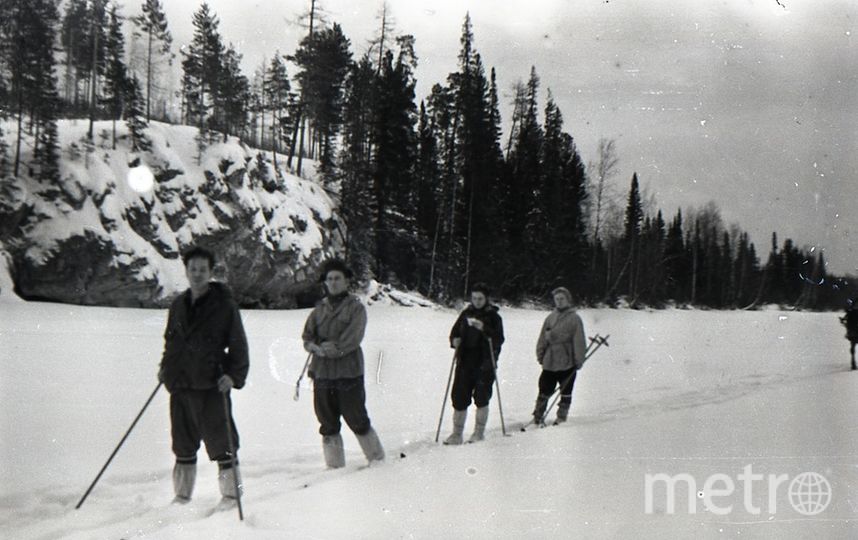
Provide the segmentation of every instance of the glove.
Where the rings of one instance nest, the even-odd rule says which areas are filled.
[[[314,343],[311,343],[308,347],[310,352],[315,356],[324,357],[325,353],[323,349],[318,345]]]
[[[453,348],[457,348],[460,346],[461,342],[461,338],[457,337],[456,337],[452,339],[451,343]]]
[[[157,379],[160,383],[164,383],[164,372],[163,368],[160,368],[157,375]]]
[[[484,323],[481,320],[477,319],[472,319],[471,322],[471,326],[475,328],[480,331],[483,331],[484,327]]]
[[[222,375],[218,381],[218,390],[223,393],[227,392],[234,387],[234,382],[229,375]]]
[[[340,352],[336,346],[333,342],[323,342],[320,347],[322,351],[322,356],[331,357],[335,357],[340,356]]]

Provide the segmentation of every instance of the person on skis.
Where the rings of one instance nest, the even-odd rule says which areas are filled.
[[[495,378],[496,361],[504,341],[504,336],[502,320],[497,307],[489,303],[489,289],[484,283],[477,283],[471,288],[470,303],[461,313],[452,327],[449,338],[451,346],[457,350],[456,357],[455,375],[451,395],[453,409],[453,432],[443,443],[447,445],[457,445],[463,443],[463,433],[469,408],[472,402],[477,406],[474,430],[468,442],[475,442],[483,440],[489,412],[489,403]]]
[[[197,455],[202,439],[210,459],[217,462],[219,469],[218,481],[222,499],[219,506],[232,507],[240,494],[236,490],[240,473],[232,466],[238,459],[229,450],[239,448],[239,439],[231,411],[230,390],[244,387],[249,368],[248,344],[238,307],[226,285],[211,280],[216,258],[211,251],[195,246],[184,254],[183,260],[190,288],[176,298],[169,309],[165,335],[165,344],[158,377],[170,393],[170,412],[172,447],[176,460],[173,472],[174,502],[183,504],[190,501],[195,484]],[[233,441],[229,441],[230,429]]]
[[[327,294],[316,306],[307,318],[302,335],[305,350],[313,355],[308,374],[314,381],[314,409],[319,422],[325,463],[329,469],[345,467],[344,443],[340,433],[342,418],[357,438],[368,462],[384,460],[385,454],[378,436],[373,428],[365,406],[366,397],[364,381],[364,360],[361,344],[366,329],[367,317],[366,309],[357,297],[349,293],[349,288],[352,272],[342,260],[330,259],[323,264],[321,275]]]
[[[577,372],[584,363],[586,344],[584,326],[580,317],[572,307],[572,295],[566,287],[558,287],[552,291],[555,308],[546,318],[539,334],[536,349],[536,358],[542,369],[538,384],[538,395],[533,413],[533,420],[537,425],[542,424],[549,398],[560,385],[560,400],[555,424],[566,422],[571,404],[572,392]]]
[[[856,343],[858,343],[858,298],[853,298],[848,301],[845,315],[841,318],[841,322],[846,326],[846,338],[850,341],[851,370],[858,370],[858,365],[856,365],[855,352]]]

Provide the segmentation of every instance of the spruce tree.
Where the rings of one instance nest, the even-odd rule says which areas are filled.
[[[346,86],[345,97],[343,133],[343,147],[340,152],[339,165],[339,176],[341,200],[340,209],[346,225],[345,247],[347,261],[361,281],[365,282],[374,276],[373,269],[376,257],[377,205],[376,194],[373,188],[372,170],[370,157],[371,151],[372,112],[376,102],[374,98],[375,71],[370,60],[366,56],[351,66]]]
[[[147,151],[151,149],[151,142],[145,132],[145,130],[148,126],[145,116],[145,104],[141,89],[141,85],[135,74],[127,82],[126,89],[125,102],[127,107],[125,113],[126,121],[126,125],[129,131],[132,147],[132,151]]]
[[[416,59],[413,49],[413,39],[408,35],[397,40],[400,48],[395,60],[393,51],[387,50],[377,80],[377,100],[373,122],[372,139],[374,148],[373,165],[374,190],[376,194],[378,235],[377,241],[378,255],[376,265],[377,275],[388,281],[394,275],[406,285],[413,286],[417,283],[415,262],[419,243],[415,218],[417,209],[413,195],[417,190],[414,166],[417,153],[415,127],[417,118],[414,97]]]
[[[128,81],[127,69],[124,60],[125,53],[124,40],[121,25],[121,18],[118,13],[117,5],[112,4],[109,11],[109,27],[107,36],[106,51],[105,90],[101,101],[108,106],[112,123],[112,147],[116,150],[116,121],[121,118],[125,104],[125,98],[127,93]]]

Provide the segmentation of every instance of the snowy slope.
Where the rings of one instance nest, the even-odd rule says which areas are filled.
[[[58,122],[61,151],[60,183],[47,185],[24,175],[16,181],[26,196],[25,205],[31,209],[17,228],[13,257],[19,288],[27,296],[82,304],[160,307],[185,285],[179,253],[192,244],[202,244],[219,251],[237,298],[243,303],[283,307],[295,304],[289,297],[313,285],[312,276],[320,260],[338,251],[340,246],[339,227],[332,200],[318,183],[297,177],[283,167],[273,168],[271,153],[251,149],[232,136],[224,142],[219,135],[198,148],[199,133],[196,128],[152,122],[146,131],[152,150],[133,152],[123,123],[117,124],[118,144],[114,150],[108,136],[111,122],[95,122],[96,143],[87,150],[87,120],[65,120]],[[15,131],[5,128],[7,138]]]
[[[387,463],[366,469],[355,438],[346,431],[347,469],[324,472],[310,384],[303,385],[299,402],[293,401],[294,384],[305,359],[298,337],[307,311],[244,311],[253,360],[248,386],[234,395],[246,490],[244,524],[232,513],[204,518],[205,512],[217,502],[216,467],[201,458],[195,500],[186,507],[170,507],[172,462],[166,394],[160,393],[81,510],[72,509],[155,385],[155,373],[162,343],[165,312],[20,303],[3,305],[0,356],[0,456],[5,470],[0,489],[0,527],[9,538],[680,538],[849,538],[858,534],[858,422],[855,417],[858,374],[848,372],[848,352],[835,313],[583,310],[587,334],[611,334],[610,347],[600,351],[585,366],[576,385],[571,420],[567,425],[524,433],[516,430],[532,408],[539,371],[531,350],[545,311],[502,309],[508,339],[500,359],[501,395],[509,438],[502,435],[495,396],[486,442],[452,449],[433,442],[451,358],[446,336],[456,314],[452,311],[373,305],[365,344],[368,409],[388,453]],[[768,494],[758,485],[751,502],[765,510],[758,516],[744,509],[740,483],[736,495],[718,500],[735,506],[729,515],[715,515],[696,497],[697,514],[690,514],[684,491],[673,515],[657,499],[652,513],[645,512],[644,474],[691,474],[702,486],[708,475],[723,474],[736,479],[746,465],[762,475],[819,472],[831,482],[833,500],[823,513],[810,517],[793,510],[785,487],[775,492],[776,512],[767,513]],[[448,403],[443,434],[451,427]]]

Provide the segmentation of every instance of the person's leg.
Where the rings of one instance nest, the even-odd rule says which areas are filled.
[[[243,491],[238,468],[238,460],[239,438],[237,429],[232,415],[230,393],[223,394],[216,389],[205,391],[205,397],[203,419],[203,437],[210,460],[217,462],[219,471],[218,476],[219,489],[223,497],[227,499],[237,499],[240,494],[236,490],[236,483],[239,489]],[[233,436],[230,443],[230,431]]]
[[[545,413],[549,398],[553,392],[557,383],[556,378],[556,373],[551,371],[543,370],[538,381],[538,388],[539,392],[533,413],[534,423],[542,423]]]
[[[344,381],[339,391],[343,417],[350,429],[354,432],[365,455],[366,459],[370,462],[383,460],[385,455],[379,438],[372,426],[365,406],[366,396],[363,376],[349,381]]]
[[[463,433],[467,417],[468,409],[471,403],[472,392],[474,384],[471,380],[469,371],[457,367],[451,393],[451,399],[454,410],[453,415],[453,430],[443,444],[454,445],[462,444],[463,440]]]
[[[185,503],[191,499],[195,483],[197,455],[201,440],[199,420],[201,415],[202,403],[195,391],[185,390],[174,391],[170,396],[170,410],[172,449],[176,459],[172,475],[175,497],[174,502]]]
[[[488,370],[482,370],[476,382],[474,392],[474,402],[477,407],[474,430],[469,442],[477,442],[483,440],[489,413],[489,403],[492,396],[493,387],[495,380],[493,372]]]
[[[340,417],[341,411],[338,393],[333,381],[321,381],[317,380],[314,385],[314,410],[320,425],[319,433],[323,436],[322,444],[326,467],[331,468],[340,468],[345,466],[345,458],[342,437],[340,433],[341,427]]]
[[[572,393],[577,372],[577,371],[574,367],[571,369],[560,373],[561,377],[560,399],[557,414],[556,423],[561,423],[567,420],[572,398]]]
[[[849,354],[852,355],[852,369],[854,370],[858,369],[858,366],[855,365],[855,341],[850,341],[849,344]]]

